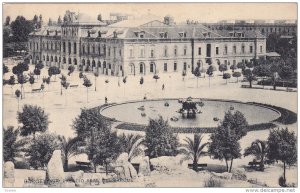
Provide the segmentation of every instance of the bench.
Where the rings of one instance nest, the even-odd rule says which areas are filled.
[[[70,85],[70,88],[77,88],[79,86],[77,85]]]
[[[81,168],[83,167],[86,168],[90,168],[91,164],[90,162],[86,162],[76,161],[76,165]]]
[[[249,161],[248,165],[253,168],[258,167],[260,166],[261,162],[252,162],[254,161],[250,162]]]
[[[40,89],[32,89],[32,92],[39,92],[43,89],[38,88]]]
[[[249,85],[241,85],[241,88],[249,88]]]
[[[197,164],[197,169],[199,170],[203,170],[205,166],[206,168],[207,166],[207,164],[205,163],[203,164]],[[188,164],[188,168],[190,169],[193,169],[193,164]]]

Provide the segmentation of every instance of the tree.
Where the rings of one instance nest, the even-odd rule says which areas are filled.
[[[282,67],[279,72],[279,75],[283,81],[287,80],[287,81],[291,79],[293,76],[293,68],[290,66],[285,65],[285,66]]]
[[[237,68],[242,70],[242,73],[246,68],[246,66],[244,62],[240,62],[237,64]]]
[[[49,18],[48,22],[48,26],[52,26],[53,24],[53,22],[51,18]]]
[[[98,110],[94,109],[81,109],[81,112],[79,116],[74,119],[72,127],[77,135],[77,136],[83,139],[85,139],[92,138],[94,132],[100,129],[102,130],[103,128],[110,127],[110,124],[104,119],[103,118]]]
[[[219,67],[219,71],[223,73],[224,76],[224,72],[228,70],[227,65],[223,64],[220,64]]]
[[[256,81],[256,76],[253,74],[251,69],[245,69],[243,72],[243,74],[247,81],[249,82],[250,88],[252,88],[252,83],[255,79]]]
[[[230,70],[231,68],[232,72],[235,72],[236,68],[237,70],[237,65],[236,64],[232,64],[230,67]]]
[[[143,137],[139,135],[129,134],[127,135],[123,133],[119,138],[119,139],[121,146],[121,152],[125,152],[128,153],[129,157],[128,156],[128,161],[129,161],[133,160],[131,159],[139,155],[143,151],[141,148],[142,143],[144,142],[144,138]]]
[[[97,19],[98,21],[102,21],[102,15],[100,14],[98,14]]]
[[[197,79],[197,89],[198,87],[198,78],[201,76],[200,67],[196,67],[193,73],[194,75]]]
[[[28,161],[30,165],[36,169],[40,168],[44,169],[47,165],[51,158],[54,151],[55,150],[60,149],[60,143],[56,135],[52,134],[44,133],[46,134],[38,135],[37,137],[27,150],[25,155],[29,157]]]
[[[17,89],[15,92],[16,97],[18,101],[18,112],[19,110],[19,100],[21,95],[21,91]]]
[[[227,79],[230,79],[231,78],[231,74],[227,73],[224,73],[223,75],[223,79],[225,79],[226,80],[226,84],[227,84]]]
[[[18,82],[21,86],[21,98],[22,100],[24,96],[25,99],[24,84],[28,82],[28,78],[27,75],[19,74],[17,77]]]
[[[280,71],[280,68],[278,64],[274,63],[270,66],[271,78],[273,86],[273,89],[276,90],[276,83],[279,78],[278,72]]]
[[[96,88],[97,78],[99,75],[99,73],[97,72],[94,73],[95,81],[95,92],[97,89]]]
[[[214,159],[225,160],[227,171],[231,172],[233,161],[233,159],[240,158],[241,156],[240,152],[241,150],[240,145],[238,141],[247,134],[248,124],[244,116],[241,112],[237,111],[233,113],[230,110],[225,113],[224,119],[221,122],[220,126],[211,134],[211,142],[209,146],[209,153]],[[229,168],[228,161],[231,161]]]
[[[209,88],[210,86],[210,79],[212,75],[213,77],[213,71],[214,71],[212,66],[210,65],[207,70],[206,73],[209,77]]]
[[[54,66],[50,66],[52,67],[49,67],[48,71],[48,75],[50,76],[54,75],[55,77],[55,81],[56,79],[56,75],[60,74],[61,72],[61,71],[58,67]]]
[[[84,76],[83,72],[80,72],[79,74],[79,78],[82,79]]]
[[[68,75],[69,76],[74,72],[75,68],[73,65],[70,65],[68,68],[68,72],[69,70]]]
[[[96,169],[97,165],[105,165],[106,171],[106,175],[108,175],[107,165],[108,165],[111,160],[116,159],[120,152],[121,147],[116,132],[112,132],[110,128],[103,128],[103,130],[99,130],[99,131],[95,133],[94,139],[94,143],[87,143],[89,144],[87,148],[88,152],[88,159],[93,163],[95,172],[96,174]]]
[[[247,147],[244,152],[244,156],[254,155],[256,159],[260,160],[260,170],[263,171],[264,171],[264,163],[266,155],[268,150],[267,141],[257,140],[256,140],[250,144],[252,145],[248,147]]]
[[[35,79],[33,75],[30,75],[29,80],[30,85],[31,83],[31,87],[32,89],[32,85],[35,83]]]
[[[67,84],[67,79],[65,75],[63,73],[60,78],[61,80],[61,96],[62,94],[62,88],[66,86],[65,85]]]
[[[22,16],[16,16],[18,17],[14,20],[16,21],[11,22],[11,27],[14,41],[19,42],[24,42],[28,41],[28,37],[29,33],[33,32],[34,31],[34,27],[32,22],[28,20],[27,20]]]
[[[41,71],[39,68],[35,68],[34,71],[34,73],[37,77],[38,80],[39,75],[40,77]]]
[[[40,107],[31,105],[24,105],[23,110],[23,112],[19,112],[17,113],[17,117],[18,123],[21,123],[22,125],[20,128],[20,135],[23,136],[28,136],[32,134],[33,134],[33,138],[35,141],[35,135],[37,132],[41,132],[42,133],[46,131],[47,131],[49,123],[48,118],[48,114],[46,114],[44,110]]]
[[[15,84],[15,80],[16,82],[14,75],[10,76],[10,77],[8,81],[8,83],[11,87],[12,97],[13,95],[13,87]]]
[[[3,65],[3,75],[4,75],[9,72],[9,70],[8,65],[7,67],[4,63]]]
[[[187,159],[193,160],[193,169],[194,171],[198,171],[198,161],[200,158],[200,157],[205,155],[207,153],[203,151],[206,146],[208,146],[209,143],[201,143],[203,138],[204,137],[200,134],[194,134],[193,139],[192,139],[188,137],[183,141],[187,142],[181,146],[181,152],[185,154]]]
[[[38,16],[36,15],[34,15],[34,17],[32,21],[32,22],[34,29],[37,29],[38,27]]]
[[[90,80],[86,77],[84,78],[83,87],[84,85],[87,89],[87,104],[88,102],[88,88],[92,86],[92,84]]]
[[[271,130],[267,141],[267,144],[269,148],[267,154],[267,158],[272,161],[279,161],[283,162],[283,170],[284,168],[283,179],[285,185],[286,179],[286,165],[291,165],[296,163],[297,161],[297,139],[294,132],[289,132],[288,128],[284,129],[278,129]]]
[[[58,25],[61,25],[62,23],[61,15],[60,17],[59,15],[57,22]]]
[[[29,70],[29,66],[28,64],[24,62],[22,62],[18,63],[16,66],[15,65],[12,69],[13,74],[18,75],[23,74],[24,71],[28,71]]]
[[[20,157],[21,156],[20,152],[21,154],[22,149],[26,143],[26,141],[24,140],[17,140],[19,134],[19,130],[18,129],[14,130],[14,127],[10,126],[8,126],[7,129],[3,128],[3,158],[4,162],[11,161],[15,163],[16,160],[15,159],[16,157]]]
[[[157,84],[157,80],[160,78],[156,73],[153,77],[153,80],[154,78]]]
[[[79,147],[83,146],[85,144],[82,140],[82,139],[78,137],[70,138],[67,139],[63,136],[58,136],[58,139],[60,142],[61,149],[63,154],[64,164],[64,171],[68,171],[68,162],[70,158],[80,153],[82,152],[79,149]]]
[[[8,26],[10,25],[10,16],[7,16],[5,20],[5,24],[3,25]]]
[[[177,154],[178,140],[177,135],[175,135],[171,129],[168,124],[168,121],[164,121],[162,117],[160,115],[158,119],[152,119],[150,118],[148,126],[146,128],[145,143],[144,143],[147,148],[146,150],[146,154],[151,158],[155,158],[161,156],[173,156]]]
[[[239,72],[233,72],[232,76],[236,78],[237,78],[237,84],[238,82],[238,78],[241,77],[241,73]]]

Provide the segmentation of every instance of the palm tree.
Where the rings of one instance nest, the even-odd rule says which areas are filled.
[[[63,136],[58,136],[58,138],[61,143],[61,148],[64,158],[64,170],[67,171],[68,171],[68,160],[72,157],[82,152],[79,151],[79,147],[84,145],[84,143],[82,139],[78,137],[73,138],[69,138],[67,139]]]
[[[128,161],[129,161],[133,160],[131,159],[137,156],[143,151],[141,148],[142,143],[144,142],[144,138],[142,136],[138,135],[134,135],[132,134],[126,135],[123,133],[119,138],[122,145],[122,151],[128,153]]]
[[[186,159],[192,159],[193,161],[193,170],[197,171],[198,169],[198,161],[200,157],[206,154],[207,153],[202,150],[209,144],[207,143],[200,144],[203,138],[204,137],[200,134],[194,134],[194,139],[192,139],[188,137],[185,139],[183,140],[187,143],[185,144],[184,144],[179,148],[182,153],[186,155]]]
[[[254,155],[256,159],[260,160],[260,170],[263,171],[264,171],[264,162],[268,148],[267,143],[266,141],[259,140],[255,140],[257,141],[252,142],[251,146],[250,146],[245,149],[244,156]]]

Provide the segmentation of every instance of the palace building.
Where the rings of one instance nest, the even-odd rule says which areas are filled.
[[[40,29],[30,34],[28,45],[30,61],[34,64],[41,60],[46,66],[57,66],[66,70],[69,65],[74,65],[77,70],[92,71],[102,74],[118,76],[137,75],[147,75],[161,73],[191,73],[196,66],[198,66],[204,69],[211,65],[227,64],[228,65],[235,64],[266,56],[266,38],[259,31],[249,30],[224,30],[210,29],[202,25],[176,25],[172,16],[166,16],[163,21],[147,19],[143,19],[125,20],[108,25],[107,23],[92,19],[85,15],[67,11],[62,26],[44,26]]]

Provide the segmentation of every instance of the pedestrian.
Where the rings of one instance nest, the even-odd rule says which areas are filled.
[[[108,100],[106,96],[105,98],[105,103],[106,105]]]
[[[165,85],[163,83],[162,88],[163,91],[165,89]]]

